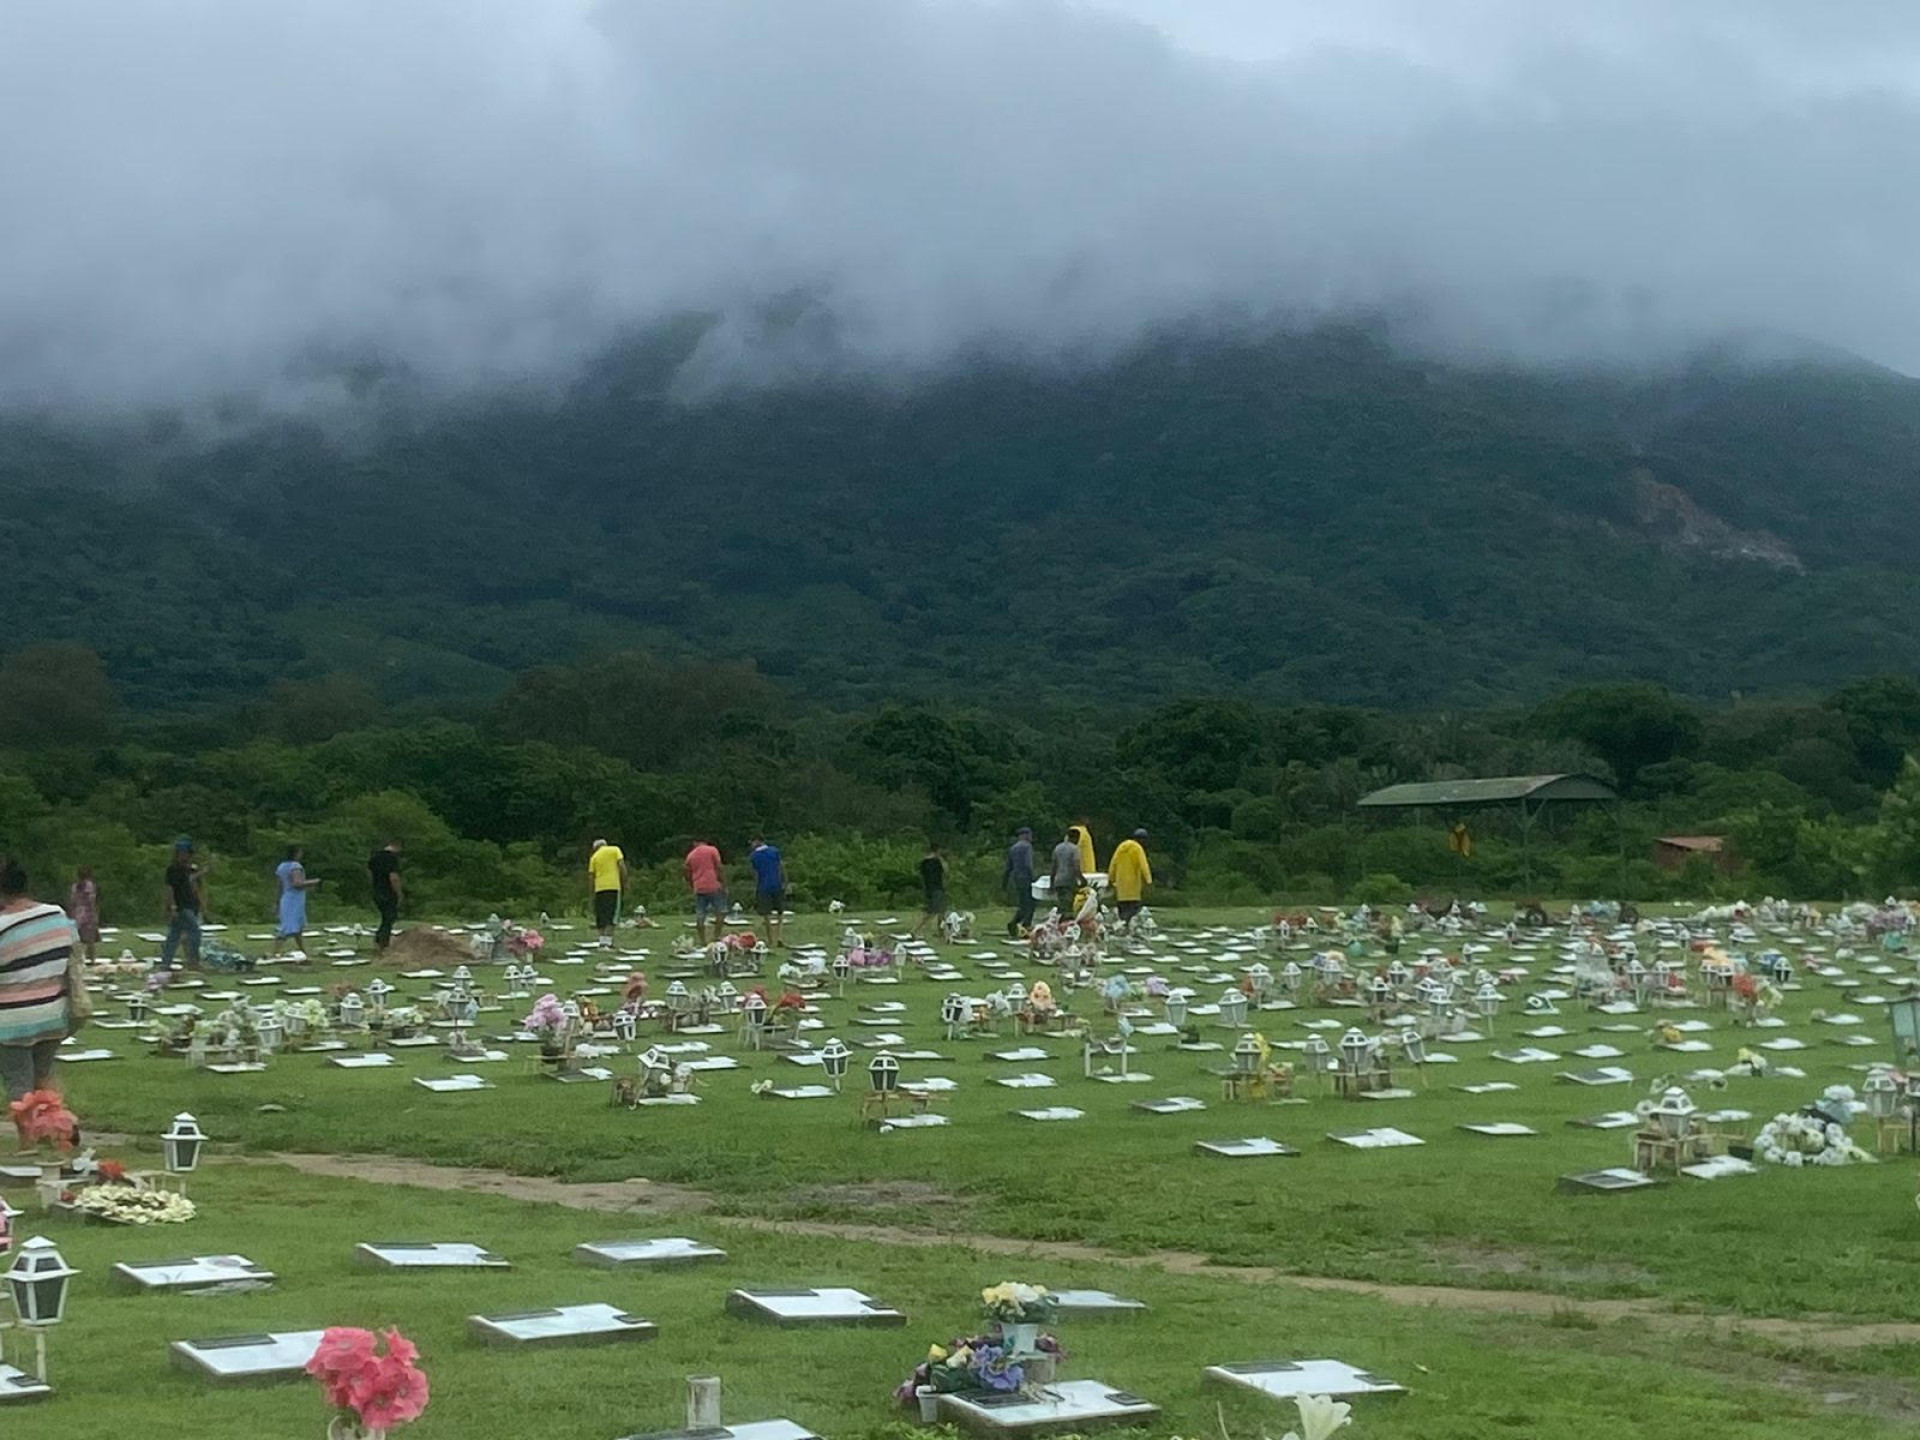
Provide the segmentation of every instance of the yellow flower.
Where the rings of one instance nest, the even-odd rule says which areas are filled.
[[[936,1364],[948,1358],[948,1351],[938,1344],[934,1344],[929,1347],[927,1358],[928,1362]]]

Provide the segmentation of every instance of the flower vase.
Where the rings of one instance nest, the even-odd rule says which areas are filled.
[[[384,1440],[388,1432],[384,1429],[365,1427],[357,1421],[341,1414],[328,1421],[327,1440]]]
[[[1039,1326],[1035,1323],[1003,1323],[1001,1327],[1004,1344],[1008,1354],[1025,1355],[1036,1353]]]
[[[932,1425],[938,1422],[938,1392],[933,1386],[920,1386],[915,1388],[915,1396],[918,1403],[920,1420],[924,1424]]]

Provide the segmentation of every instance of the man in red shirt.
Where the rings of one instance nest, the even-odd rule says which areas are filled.
[[[685,857],[684,870],[694,895],[696,934],[703,945],[708,943],[707,918],[712,916],[714,941],[722,938],[728,905],[724,882],[720,851],[710,842],[703,839],[696,842]]]

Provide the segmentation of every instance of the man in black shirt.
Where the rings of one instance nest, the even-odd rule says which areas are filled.
[[[945,886],[945,863],[936,844],[930,842],[919,867],[924,893],[923,910],[911,933],[917,937],[923,927],[931,920],[937,926],[947,913],[948,903]]]
[[[374,902],[380,916],[380,924],[376,933],[376,948],[384,952],[390,944],[393,928],[398,916],[402,895],[399,854],[401,847],[397,840],[390,841],[370,857],[367,867],[372,887]]]
[[[205,908],[201,866],[196,862],[192,841],[184,837],[176,842],[172,859],[166,870],[163,898],[168,927],[161,954],[160,969],[171,970],[181,942],[185,940],[188,966],[198,969],[201,959],[201,932]]]

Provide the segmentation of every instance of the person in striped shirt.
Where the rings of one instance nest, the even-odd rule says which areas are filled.
[[[70,954],[79,941],[77,928],[60,907],[35,901],[28,892],[28,880],[22,865],[10,859],[0,859],[0,1088],[11,1099],[48,1086],[58,1045],[71,1032],[68,971]]]

